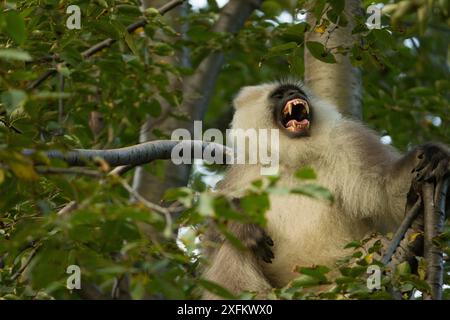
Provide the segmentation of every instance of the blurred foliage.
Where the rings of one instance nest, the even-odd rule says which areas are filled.
[[[139,0],[27,0],[23,1],[3,1],[0,6],[0,296],[6,299],[86,298],[90,292],[66,289],[67,267],[73,264],[81,266],[83,284],[95,284],[95,291],[109,297],[126,274],[132,298],[138,299],[157,296],[172,299],[197,298],[199,288],[205,288],[228,298],[230,294],[214,284],[198,279],[195,270],[199,262],[197,236],[202,233],[201,226],[206,219],[213,219],[227,238],[237,246],[243,246],[227,230],[227,220],[265,224],[264,213],[270,205],[268,195],[272,192],[292,192],[333,201],[328,191],[304,180],[315,179],[315,174],[308,168],[298,171],[299,187],[294,190],[281,190],[276,187],[276,179],[255,182],[243,199],[245,214],[237,213],[230,201],[211,192],[198,172],[194,172],[189,187],[167,191],[165,200],[177,200],[188,208],[176,221],[170,222],[141,203],[130,204],[128,193],[119,179],[103,174],[101,179],[70,175],[40,175],[33,166],[33,161],[63,168],[65,163],[47,159],[41,152],[29,159],[20,153],[24,149],[112,148],[135,144],[138,139],[139,128],[146,116],[157,117],[162,113],[157,97],[162,96],[173,108],[168,117],[183,117],[177,110],[182,100],[182,92],[170,90],[169,78],[188,76],[211,50],[223,50],[227,56],[206,116],[206,126],[225,129],[231,118],[230,100],[241,86],[293,75],[301,78],[304,72],[303,53],[308,50],[319,59],[332,63],[336,54],[348,54],[353,64],[362,68],[364,83],[364,118],[371,127],[392,138],[393,144],[401,149],[429,140],[450,143],[449,73],[448,34],[449,13],[446,0],[382,1],[390,11],[382,17],[382,30],[368,30],[362,18],[354,29],[363,39],[349,48],[327,48],[318,43],[304,43],[304,32],[313,28],[317,32],[342,15],[342,0],[315,1],[311,11],[323,20],[316,26],[308,26],[301,13],[307,1],[266,1],[237,35],[209,33],[221,10],[213,0],[209,0],[206,8],[191,11],[183,18],[164,19],[152,9],[146,12],[149,24],[130,35],[126,31],[126,26],[142,17]],[[361,267],[367,266],[367,253],[356,253],[360,246],[354,245],[355,253],[340,268],[341,276],[334,281],[338,286],[328,293],[312,293],[302,288],[328,283],[326,267],[301,268],[299,277],[288,286],[273,292],[273,298],[389,298],[385,290],[368,292]],[[396,277],[405,292],[415,288],[426,290],[420,276],[412,275],[404,265]],[[110,36],[118,42],[110,48],[102,50],[89,59],[83,59],[80,52]],[[77,4],[82,12],[80,30],[66,28],[66,7]],[[175,56],[183,48],[189,48],[192,69],[166,63],[165,57]],[[50,67],[58,73],[35,90],[28,90],[27,86]],[[80,207],[71,213],[58,215],[58,211],[73,199]],[[447,230],[443,237],[443,249],[450,255]],[[188,25],[186,38],[176,31],[181,24]],[[171,134],[154,127],[155,136],[164,138]],[[176,231],[182,226],[189,226],[177,240]],[[123,179],[131,181],[133,173],[127,173]],[[100,114],[100,122],[89,121]],[[153,174],[162,176],[155,165]],[[252,298],[252,294],[243,294],[240,298]],[[366,8],[372,1],[363,1]],[[293,20],[286,23],[283,16]]]

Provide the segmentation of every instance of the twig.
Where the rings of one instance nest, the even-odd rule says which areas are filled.
[[[70,202],[66,204],[63,208],[58,211],[57,215],[63,216],[75,210],[79,207],[78,203],[75,201],[70,201]],[[113,169],[108,175],[115,175],[120,176],[124,174],[126,172],[135,167],[130,165],[126,165],[124,166],[120,166]]]
[[[0,122],[4,124],[7,128],[12,130],[17,133],[21,134],[22,132],[18,129],[12,125],[7,123],[5,120],[1,119],[0,118]]]
[[[117,41],[116,39],[108,38],[81,52],[81,56],[84,58],[87,58],[104,49],[105,48],[109,47]],[[57,73],[57,69],[49,69],[35,80],[27,86],[27,90],[31,90],[36,88],[46,80]],[[161,15],[163,15],[172,9],[176,7],[186,0],[173,0],[157,9]],[[140,27],[144,26],[149,22],[145,19],[143,19],[130,24],[127,28],[127,32],[131,33]]]
[[[64,91],[65,86],[65,82],[64,75],[60,73],[59,76],[59,88],[60,96],[58,102],[58,122],[62,130],[63,120],[64,110],[64,106],[63,101],[62,94]]]
[[[443,178],[438,181],[436,185],[432,182],[425,182],[423,187],[424,207],[424,227],[425,231],[424,242],[424,256],[427,262],[426,273],[426,280],[430,287],[430,294],[424,293],[423,299],[427,300],[441,300],[442,298],[443,274],[444,270],[443,253],[439,245],[434,242],[435,238],[441,234],[443,230],[445,219],[445,213],[446,199],[449,183],[449,178]]]
[[[110,175],[116,175],[121,176],[125,174],[127,172],[131,170],[136,167],[133,165],[121,165],[123,166],[118,166],[116,167],[107,174]]]
[[[28,266],[35,255],[36,254],[39,247],[39,245],[37,245],[37,246],[33,248],[30,254],[25,262],[19,269],[16,273],[11,276],[11,280],[16,280],[24,271]]]
[[[58,215],[62,216],[67,214],[77,209],[78,207],[78,203],[75,201],[70,201],[69,203],[65,205],[62,209],[58,211],[57,215]]]
[[[422,205],[422,202],[420,196],[414,205],[405,216],[401,224],[397,230],[389,245],[384,254],[381,261],[386,266],[392,258],[393,254],[397,249],[400,243],[405,236],[406,232],[410,228],[412,223],[419,213]]]
[[[26,88],[27,90],[31,90],[36,88],[41,84],[47,79],[52,76],[54,76],[57,72],[57,70],[52,68],[46,71],[42,74],[34,81],[29,84]]]
[[[90,177],[99,178],[104,176],[105,175],[95,170],[91,170],[82,168],[66,168],[50,167],[36,166],[35,168],[38,173],[45,174],[68,174],[85,175]]]
[[[120,181],[124,188],[139,201],[144,205],[151,210],[161,214],[165,216],[166,222],[166,230],[171,230],[172,228],[172,222],[171,211],[168,209],[160,206],[151,202],[146,199],[136,190],[131,187],[125,180],[121,179],[120,180]]]

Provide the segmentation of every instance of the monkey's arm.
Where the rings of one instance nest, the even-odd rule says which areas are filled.
[[[227,289],[232,293],[238,294],[244,291],[250,291],[259,293],[259,294],[267,292],[272,288],[262,273],[256,257],[251,251],[241,251],[234,247],[229,242],[225,241],[209,261],[211,263],[202,276],[208,280],[214,282]],[[202,299],[218,299],[220,298],[209,292],[205,292]]]
[[[391,205],[393,209],[399,210],[398,206],[404,206],[406,193],[408,196],[408,202],[414,203],[420,188],[420,183],[424,180],[440,179],[449,172],[450,154],[450,149],[446,146],[442,144],[432,143],[426,143],[415,148],[393,163],[393,164],[387,171],[386,187]]]
[[[424,144],[401,156],[393,147],[380,143],[380,137],[362,124],[345,119],[340,126],[336,129],[332,138],[333,153],[332,168],[338,177],[334,186],[338,202],[343,208],[345,212],[356,218],[372,218],[384,225],[393,226],[397,225],[403,217],[407,195],[412,183],[418,179],[442,173],[444,167],[448,167],[448,161],[450,154],[446,146],[438,144]]]

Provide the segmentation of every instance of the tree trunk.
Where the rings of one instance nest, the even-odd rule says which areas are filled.
[[[360,119],[362,116],[361,101],[362,97],[361,73],[359,69],[351,65],[349,57],[339,54],[335,54],[337,63],[332,64],[323,62],[313,57],[309,51],[305,47],[305,82],[313,91],[317,96],[332,103],[337,106],[341,113]],[[333,48],[338,46],[351,47],[354,42],[358,40],[351,32],[354,26],[354,16],[362,13],[361,0],[346,0],[344,12],[349,22],[346,27],[338,27],[337,29],[335,24],[330,23],[326,31],[322,34],[315,31],[314,27],[316,19],[312,14],[308,14],[307,20],[311,27],[310,31],[305,34],[305,41],[316,41],[326,45],[327,48]]]

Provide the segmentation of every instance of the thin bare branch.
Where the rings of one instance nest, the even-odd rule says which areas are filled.
[[[35,169],[38,173],[43,174],[68,174],[83,175],[95,178],[100,178],[104,176],[105,175],[100,172],[95,170],[91,170],[83,168],[64,168],[52,167],[36,166]]]
[[[172,221],[171,212],[168,208],[162,207],[147,200],[128,184],[125,180],[121,179],[120,180],[120,181],[124,188],[140,202],[145,206],[151,210],[161,214],[165,217],[166,223],[165,231],[169,231],[170,232],[165,232],[165,234],[171,235],[172,225]]]
[[[121,176],[125,174],[127,172],[135,168],[135,166],[133,165],[122,165],[124,166],[119,166],[115,168],[108,173],[108,175],[116,175]]]
[[[78,203],[75,201],[70,201],[69,203],[65,205],[62,209],[58,211],[57,215],[63,216],[66,215],[71,212],[77,209],[78,207]]]
[[[46,71],[42,74],[35,80],[28,85],[27,85],[26,89],[29,90],[35,89],[36,88],[41,85],[44,81],[53,76],[57,73],[57,70],[53,68]]]
[[[421,198],[419,198],[414,205],[405,216],[401,224],[397,230],[395,234],[383,256],[381,262],[386,265],[391,260],[394,253],[397,249],[400,243],[404,238],[407,231],[411,226],[412,223],[419,213],[422,206]]]
[[[29,265],[37,252],[39,248],[39,245],[37,245],[37,246],[33,248],[26,260],[19,269],[18,271],[11,276],[11,280],[16,280],[19,276],[23,275],[22,274]]]
[[[75,201],[70,201],[70,202],[66,204],[63,208],[59,210],[57,214],[61,216],[67,215],[75,210],[79,207],[78,203]],[[115,175],[120,176],[127,172],[128,171],[134,168],[134,166],[128,165],[123,165],[125,166],[120,166],[115,168],[108,173],[108,175]],[[99,172],[94,172],[97,173]]]

